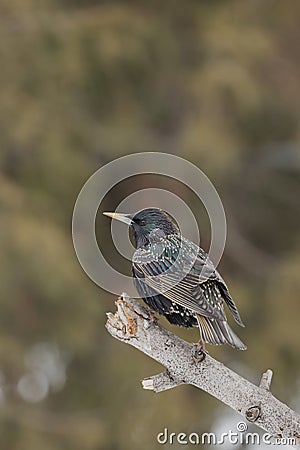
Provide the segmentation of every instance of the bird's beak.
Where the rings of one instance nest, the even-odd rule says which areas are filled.
[[[103,212],[103,215],[105,215],[114,219],[118,220],[127,224],[127,225],[131,225],[132,224],[132,220],[129,214],[114,213],[108,212]]]

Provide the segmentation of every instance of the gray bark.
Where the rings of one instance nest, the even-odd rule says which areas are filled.
[[[124,293],[116,302],[117,310],[115,314],[109,313],[106,328],[111,335],[121,341],[131,345],[163,365],[168,370],[157,375],[142,380],[142,388],[159,392],[184,384],[190,384],[207,392],[242,415],[246,420],[255,424],[273,436],[281,438],[295,438],[293,445],[300,449],[300,416],[286,405],[273,396],[269,389],[273,372],[269,369],[262,377],[260,386],[256,386],[207,354],[201,363],[194,358],[195,346],[181,339],[152,320],[147,310],[137,301],[130,298]]]

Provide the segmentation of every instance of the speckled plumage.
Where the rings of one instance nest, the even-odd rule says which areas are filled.
[[[188,327],[198,326],[203,340],[208,343],[217,344],[227,343],[238,349],[245,349],[246,347],[234,333],[228,325],[224,309],[224,303],[227,305],[234,318],[239,325],[244,326],[234,302],[224,281],[213,265],[205,251],[187,239],[180,235],[178,227],[168,214],[161,210],[154,208],[147,208],[130,217],[130,237],[136,248],[132,262],[132,270],[137,291],[151,310],[163,315],[171,324]]]

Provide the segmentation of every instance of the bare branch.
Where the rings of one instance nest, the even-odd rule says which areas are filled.
[[[152,320],[147,310],[137,301],[129,298],[125,293],[116,301],[117,309],[116,314],[108,313],[106,327],[111,335],[121,341],[133,346],[163,365],[168,370],[160,374],[144,379],[142,383],[144,389],[152,390],[158,392],[184,384],[190,384],[206,391],[236,411],[249,421],[255,424],[275,437],[284,438],[295,438],[295,444],[300,448],[300,416],[272,395],[269,389],[273,372],[269,370],[263,375],[259,388],[222,364],[209,355],[200,363],[193,358],[194,350],[193,344],[188,343],[181,339]]]
[[[157,393],[160,392],[176,387],[180,385],[185,384],[184,381],[177,380],[172,377],[168,371],[166,371],[159,374],[146,378],[142,381],[142,385],[144,389],[148,390],[152,390]]]
[[[260,383],[260,387],[265,389],[268,390],[270,389],[271,381],[272,381],[273,373],[271,369],[269,369],[264,373],[263,374]]]

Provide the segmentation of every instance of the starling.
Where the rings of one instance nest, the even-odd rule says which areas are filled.
[[[242,350],[246,349],[245,344],[237,337],[228,324],[224,309],[224,303],[227,305],[235,320],[240,326],[244,326],[236,306],[223,279],[217,271],[205,251],[195,244],[182,236],[176,223],[165,211],[157,208],[146,208],[134,214],[102,213],[110,217],[124,222],[129,225],[129,233],[131,241],[136,249],[132,261],[132,269],[134,284],[140,296],[153,312],[157,312],[162,315],[172,324],[187,327],[199,326],[201,336],[199,344],[202,349],[205,342],[217,345],[227,343],[233,347]]]

